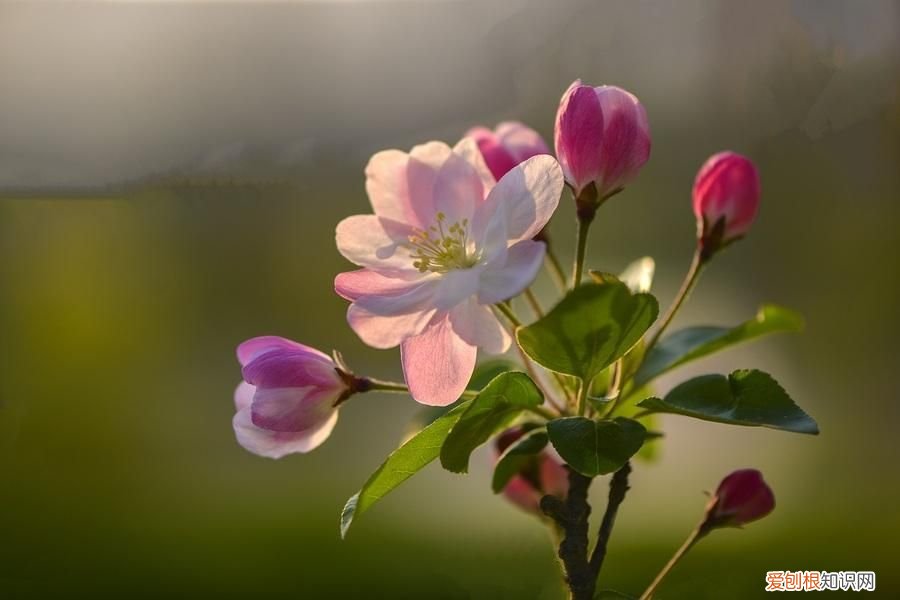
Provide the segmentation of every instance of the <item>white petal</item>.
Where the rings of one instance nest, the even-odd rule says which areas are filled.
[[[507,351],[511,344],[511,337],[489,307],[478,303],[474,297],[459,305],[451,311],[450,318],[454,331],[466,342],[482,349],[491,354],[501,354]]]
[[[478,299],[481,304],[493,304],[514,297],[526,289],[536,278],[545,254],[545,243],[525,240],[515,244],[509,248],[505,264],[501,267],[494,267],[486,269],[481,275]]]
[[[347,310],[347,319],[350,326],[367,345],[380,349],[385,349],[395,347],[408,338],[421,334],[433,317],[435,309],[392,316],[378,315],[361,307],[357,304],[352,304]]]
[[[413,261],[408,250],[404,245],[412,230],[402,224],[382,219],[373,215],[355,215],[341,220],[336,229],[336,242],[339,252],[350,261],[360,266],[368,267],[385,273],[413,271]]]

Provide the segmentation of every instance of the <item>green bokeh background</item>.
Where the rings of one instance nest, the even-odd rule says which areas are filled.
[[[767,300],[793,307],[808,317],[804,335],[761,340],[665,377],[663,389],[687,375],[757,366],[773,374],[820,423],[819,438],[665,418],[667,436],[656,464],[639,463],[614,536],[602,586],[638,593],[698,520],[708,491],[734,467],[763,469],[779,500],[772,516],[741,531],[725,531],[705,540],[671,576],[658,598],[759,598],[767,570],[875,570],[880,597],[898,597],[899,526],[897,336],[900,330],[900,59],[898,3],[777,2],[705,3],[400,3],[355,4],[0,7],[0,30],[7,50],[28,38],[59,52],[22,58],[1,52],[0,162],[29,167],[5,172],[0,201],[0,597],[561,598],[557,569],[546,531],[490,493],[488,453],[477,454],[470,475],[451,475],[433,464],[365,515],[343,543],[338,534],[339,509],[402,437],[417,408],[409,398],[369,394],[349,402],[332,437],[315,453],[272,461],[247,454],[233,441],[231,394],[240,377],[233,347],[254,334],[281,334],[324,349],[339,348],[357,371],[394,379],[400,376],[397,352],[368,350],[344,324],[345,303],[331,291],[333,274],[349,268],[333,248],[333,226],[345,215],[368,211],[362,170],[371,151],[437,138],[453,141],[470,125],[522,118],[550,139],[556,100],[572,79],[623,85],[642,97],[653,128],[653,155],[638,181],[599,212],[589,250],[589,266],[615,272],[643,254],[657,257],[657,297],[668,303],[689,261],[695,231],[688,198],[693,175],[705,156],[727,147],[749,154],[760,167],[764,193],[759,220],[748,237],[715,260],[678,323],[738,323]],[[147,63],[177,67],[164,52],[167,36],[126,56],[68,56],[80,28],[90,25],[128,43],[146,27],[216,48],[184,54],[188,67],[131,74],[90,63],[142,69]],[[235,89],[254,91],[237,105],[225,99],[158,129],[141,110],[116,104],[140,78],[157,78],[172,112],[201,92],[213,94],[232,67]],[[180,160],[165,169],[142,161],[142,144],[180,155],[237,139],[250,142],[226,162]],[[563,201],[550,233],[568,262],[575,227],[572,205]],[[71,140],[75,119],[60,107],[90,108],[95,101],[104,126]],[[277,161],[277,148],[306,126],[316,133],[300,161]],[[101,170],[125,138],[134,155]],[[47,81],[61,81],[69,96],[43,96]],[[99,72],[124,87],[87,88]],[[304,46],[287,57],[271,38]],[[553,288],[542,276],[537,291],[551,303]],[[594,488],[594,507],[602,507],[605,483]],[[222,66],[217,51],[242,60]],[[353,80],[330,91],[338,73]],[[349,22],[368,36],[348,37]],[[120,139],[122,122],[136,130]]]

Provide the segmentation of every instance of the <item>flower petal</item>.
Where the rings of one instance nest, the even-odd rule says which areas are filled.
[[[338,420],[338,411],[333,411],[329,417],[314,428],[298,432],[275,432],[260,428],[253,424],[249,407],[237,411],[233,419],[233,426],[237,440],[242,447],[251,452],[260,456],[276,459],[292,453],[306,453],[321,445],[330,435]]]
[[[278,349],[287,350],[299,350],[325,359],[331,361],[330,357],[316,349],[279,336],[259,336],[250,339],[240,344],[237,349],[237,354],[238,360],[243,367],[255,358],[264,353],[269,351]]]
[[[434,206],[437,214],[445,215],[444,227],[464,221],[471,220],[477,207],[482,203],[487,194],[482,177],[470,161],[476,161],[480,155],[474,140],[465,138],[457,145],[464,154],[452,152],[443,163],[435,178],[434,185]],[[492,185],[492,179],[485,166],[485,173]]]
[[[437,291],[434,296],[433,305],[441,311],[448,311],[478,292],[480,283],[480,276],[485,267],[479,265],[468,269],[455,269],[444,274],[438,279]]]
[[[541,136],[534,130],[520,122],[512,121],[498,123],[496,134],[502,144],[509,152],[517,163],[537,155],[546,154],[552,154]]]
[[[600,86],[595,89],[603,115],[604,131],[600,144],[602,159],[602,188],[598,189],[598,194],[602,197],[632,180],[649,158],[651,145],[648,120],[644,107],[633,94],[615,86]]]
[[[491,241],[488,234],[492,228],[491,220],[502,219],[506,221],[506,239],[512,242],[532,238],[547,224],[558,205],[564,182],[562,171],[559,165],[553,157],[546,155],[538,155],[527,160],[508,172],[491,191],[487,199],[477,212],[473,221],[473,236],[484,245],[489,245]]]
[[[242,374],[245,381],[260,388],[306,387],[310,386],[320,389],[342,391],[345,386],[335,369],[334,361],[326,356],[308,353],[302,350],[284,349],[277,349],[259,355],[242,368]]]
[[[377,314],[355,303],[348,308],[347,319],[350,326],[363,342],[372,347],[379,349],[387,349],[399,345],[403,340],[420,334],[428,325],[437,310],[433,308],[405,314],[391,315],[385,315]]]
[[[320,424],[326,421],[335,410],[334,404],[341,392],[323,392],[313,387],[292,387],[265,389],[257,387],[251,406],[252,423],[258,427],[277,432],[298,432],[318,428]]]
[[[508,249],[505,265],[488,267],[481,275],[478,297],[479,302],[483,304],[493,304],[516,296],[523,291],[534,281],[541,267],[545,253],[545,246],[543,242],[536,242],[532,240],[522,240]]]
[[[234,395],[234,399],[236,410],[241,410],[250,407],[256,390],[256,387],[244,381],[241,381],[235,390]]]
[[[406,273],[399,277],[390,277],[369,269],[360,269],[353,271],[341,273],[336,276],[334,283],[336,293],[345,299],[351,301],[355,301],[364,296],[387,296],[394,297],[408,293],[423,283],[424,276],[417,271]]]
[[[409,163],[409,154],[398,150],[385,150],[377,153],[371,157],[365,169],[366,181],[366,190],[374,211],[375,215],[389,220],[411,225],[418,228],[422,227],[412,206],[407,175],[407,171]]]
[[[372,268],[383,273],[400,275],[414,271],[412,265],[413,261],[408,250],[405,246],[412,229],[404,224],[380,218],[374,215],[355,215],[341,220],[336,229],[336,242],[339,252],[348,260],[360,266]]]
[[[448,314],[443,314],[432,322],[422,334],[405,340],[401,345],[401,359],[405,378],[414,399],[420,403],[435,406],[446,406],[456,401],[465,389],[474,370],[477,351],[475,346],[467,343],[454,331]]]
[[[555,137],[556,153],[568,181],[575,188],[576,196],[584,186],[598,178],[602,157],[601,141],[604,133],[604,117],[597,94],[593,88],[582,84],[580,80],[576,80],[563,95],[557,113],[555,128]]]
[[[507,351],[511,344],[511,337],[488,306],[478,303],[475,298],[471,298],[466,302],[460,304],[450,312],[450,318],[454,331],[468,344],[479,347],[491,354],[501,354]]]

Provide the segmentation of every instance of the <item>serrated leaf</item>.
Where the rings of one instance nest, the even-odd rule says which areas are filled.
[[[499,458],[495,466],[492,481],[492,489],[495,494],[501,492],[509,481],[526,467],[533,458],[546,447],[549,438],[545,429],[541,428],[532,431],[523,436],[507,448]]]
[[[709,326],[692,327],[680,330],[661,340],[651,351],[644,361],[635,378],[636,385],[640,386],[665,373],[679,366],[739,343],[772,333],[798,331],[803,330],[803,317],[792,310],[774,305],[762,305],[754,318],[732,328]]]
[[[739,370],[728,375],[705,375],[691,379],[675,387],[663,398],[647,398],[637,405],[649,411],[678,414],[721,423],[746,426],[760,426],[800,433],[819,434],[817,423],[793,401],[786,392],[770,375],[758,370]]]
[[[657,317],[659,305],[651,294],[632,294],[622,282],[611,281],[603,284],[584,284],[572,291],[542,319],[528,326],[517,329],[517,341],[526,353],[537,362],[548,369],[577,377],[589,381],[629,350],[641,337]]]
[[[441,465],[452,473],[467,473],[469,457],[476,448],[487,441],[490,437],[508,426],[527,408],[540,406],[543,402],[543,394],[527,374],[519,372],[508,372],[498,376],[489,383],[472,402],[449,433],[440,451]]]
[[[395,488],[438,457],[442,445],[453,426],[473,402],[469,400],[464,402],[426,427],[395,450],[369,478],[358,493],[348,500],[341,514],[341,537],[345,537],[353,520]]]
[[[640,449],[645,437],[646,429],[637,421],[621,417],[610,420],[594,421],[584,417],[567,417],[550,421],[547,425],[548,436],[555,449],[568,465],[583,475],[590,477],[611,473],[619,469]]]

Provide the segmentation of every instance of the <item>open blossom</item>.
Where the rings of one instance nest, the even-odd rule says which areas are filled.
[[[765,482],[761,473],[754,469],[744,469],[732,472],[722,480],[707,510],[705,525],[710,528],[719,527],[737,527],[762,518],[774,510],[775,501],[773,492]]]
[[[337,293],[351,302],[347,315],[349,324],[365,343],[380,349],[400,346],[403,371],[412,396],[421,404],[446,405],[457,400],[473,372],[478,347],[490,353],[503,353],[512,341],[490,306],[519,294],[535,279],[545,254],[545,244],[531,240],[552,217],[564,183],[558,163],[551,156],[534,156],[512,169],[496,183],[473,140],[465,137],[454,149],[438,141],[414,147],[409,153],[389,149],[373,156],[366,169],[366,188],[375,214],[351,216],[337,225],[336,240],[339,252],[362,269],[338,275],[334,283]]]
[[[350,392],[348,385],[338,373],[331,358],[316,349],[279,337],[265,336],[251,339],[238,346],[237,353],[244,380],[235,391],[236,413],[232,421],[238,442],[249,451],[262,456],[278,458],[290,453],[311,451],[327,439],[337,422],[338,412],[335,404]]]
[[[500,123],[493,131],[485,127],[474,127],[464,135],[475,140],[487,166],[494,178],[498,180],[516,165],[533,156],[544,154],[550,154],[549,148],[538,133],[520,122],[510,121]]]
[[[616,86],[589,86],[576,79],[562,96],[556,117],[555,130],[556,153],[565,174],[566,180],[578,196],[585,187],[592,183],[596,185],[597,197],[602,198],[623,187],[633,179],[649,158],[651,143],[648,120],[645,109],[634,95]]]
[[[713,244],[724,244],[742,236],[748,231],[757,213],[760,197],[760,186],[758,174],[754,165],[748,158],[733,152],[722,152],[712,156],[706,161],[697,174],[693,189],[693,208],[698,224],[698,236],[703,240],[708,240],[713,233],[722,237],[717,240],[712,240]],[[723,219],[722,230],[716,233],[714,228]]]
[[[509,480],[502,493],[509,501],[527,512],[538,515],[543,514],[540,508],[540,500],[545,495],[552,495],[564,500],[567,495],[569,487],[568,472],[562,462],[545,450],[536,455],[533,462],[521,472]],[[497,459],[510,446],[524,435],[522,428],[513,428],[506,431],[496,438],[495,446]]]

